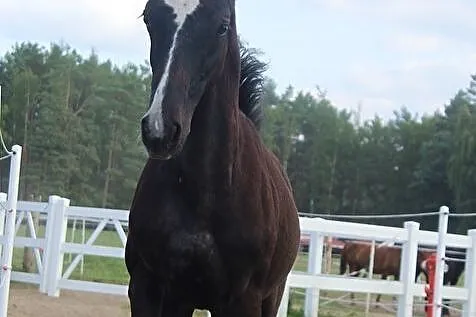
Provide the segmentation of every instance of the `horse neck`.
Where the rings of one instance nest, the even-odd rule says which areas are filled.
[[[184,175],[200,188],[201,194],[209,194],[213,196],[227,194],[224,193],[231,184],[232,163],[234,159],[238,138],[238,118],[239,114],[238,101],[238,79],[230,76],[219,76],[214,82],[209,85],[207,90],[195,111],[192,121],[191,130],[181,158]]]

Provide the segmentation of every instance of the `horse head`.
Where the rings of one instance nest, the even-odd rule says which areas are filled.
[[[152,71],[151,93],[148,110],[141,120],[142,140],[150,157],[163,160],[169,159],[181,152],[190,132],[194,113],[210,86],[220,83],[224,89],[236,87],[236,100],[238,100],[238,94],[240,66],[240,52],[236,29],[234,0],[149,0],[142,15],[151,41],[150,60]],[[223,76],[226,68],[231,75]]]

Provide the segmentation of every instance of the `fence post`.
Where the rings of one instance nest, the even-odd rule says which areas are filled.
[[[47,219],[45,237],[45,245],[43,263],[43,270],[40,283],[40,292],[46,293],[50,296],[58,297],[59,295],[58,283],[61,277],[63,266],[64,253],[61,250],[62,246],[65,241],[67,228],[67,219],[65,215],[66,209],[70,203],[69,199],[62,198],[53,194],[49,198]]]
[[[0,192],[0,235],[4,236],[4,230],[5,218],[6,210],[7,194],[2,192]],[[0,255],[2,251],[2,244],[0,244]]]
[[[375,259],[375,252],[376,244],[375,240],[372,240],[370,253],[369,258],[368,278],[368,279],[372,280],[373,276],[374,265]],[[370,316],[369,315],[371,298],[371,294],[367,293],[366,299],[365,316],[366,317]]]
[[[18,200],[19,182],[21,165],[22,147],[18,145],[13,145],[10,160],[10,169],[8,193],[5,215],[5,220],[4,235],[5,241],[2,250],[2,266],[0,290],[0,317],[7,317],[10,283],[12,267],[13,249],[15,234],[15,229],[16,213]]]
[[[476,316],[476,229],[468,230],[468,235],[472,243],[471,248],[468,249],[466,254],[465,275],[465,280],[464,284],[466,289],[468,289],[468,300],[464,303],[463,308],[463,317],[471,317]]]
[[[308,273],[315,275],[322,273],[322,261],[323,257],[324,237],[317,232],[311,232],[309,249],[308,268]],[[305,303],[305,317],[318,317],[319,299],[319,288],[310,288],[306,290]],[[321,223],[325,221],[324,219],[315,219],[314,221]]]
[[[66,239],[67,227],[67,221],[66,210],[70,203],[70,200],[65,198],[60,198],[52,211],[55,213],[52,231],[49,247],[50,266],[48,269],[48,275],[47,290],[48,296],[58,297],[60,295],[60,291],[58,285],[62,275],[64,260],[64,253],[61,249]]]
[[[397,315],[399,317],[411,317],[413,314],[413,285],[415,282],[418,248],[418,234],[420,223],[410,221],[404,223],[404,227],[407,231],[407,240],[402,244],[400,267],[400,280],[403,284],[403,292],[399,297]]]
[[[45,227],[45,241],[43,251],[43,270],[40,274],[40,283],[39,288],[40,292],[46,294],[48,290],[48,279],[50,263],[50,247],[52,239],[52,234],[54,226],[55,209],[58,208],[54,206],[56,206],[61,197],[55,195],[51,195],[48,197],[47,216]]]
[[[446,206],[442,206],[439,211],[438,238],[437,253],[436,264],[435,277],[434,290],[433,307],[434,317],[441,317],[442,309],[442,296],[444,276],[445,264],[445,260],[446,238],[448,223],[449,215],[449,208]]]

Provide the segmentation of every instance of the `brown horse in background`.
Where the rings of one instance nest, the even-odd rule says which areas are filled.
[[[353,241],[347,241],[344,246],[343,250],[341,251],[340,274],[345,274],[348,264],[349,268],[349,275],[358,277],[362,269],[368,270],[371,250],[371,244],[367,242]],[[395,280],[399,280],[401,250],[399,247],[387,246],[379,246],[377,244],[375,248],[373,274],[381,274],[383,279],[387,279],[388,276],[394,276]],[[378,293],[376,301],[379,302],[381,295]],[[354,294],[351,292],[351,298],[354,299]]]
[[[340,270],[341,275],[345,273],[348,265],[349,269],[349,275],[354,276],[360,276],[360,271],[364,269],[368,271],[372,244],[368,242],[358,241],[347,241],[341,253]],[[393,276],[394,280],[398,281],[400,277],[401,248],[397,246],[380,246],[376,244],[374,256],[374,261],[373,274],[380,274],[382,280],[386,280],[389,276]],[[430,254],[429,252],[419,250],[417,257],[416,272],[415,281],[422,271],[421,264]],[[378,303],[382,295],[378,294],[376,300]],[[351,292],[351,298],[354,299],[354,294]]]

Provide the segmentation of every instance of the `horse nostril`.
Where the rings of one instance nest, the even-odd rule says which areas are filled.
[[[180,138],[181,132],[181,127],[178,123],[174,122],[173,124],[172,133],[172,138],[171,140],[173,144],[179,143],[178,142]]]
[[[143,137],[148,135],[150,131],[149,132],[148,121],[148,117],[146,116],[147,117],[143,117],[141,121],[141,129]]]

